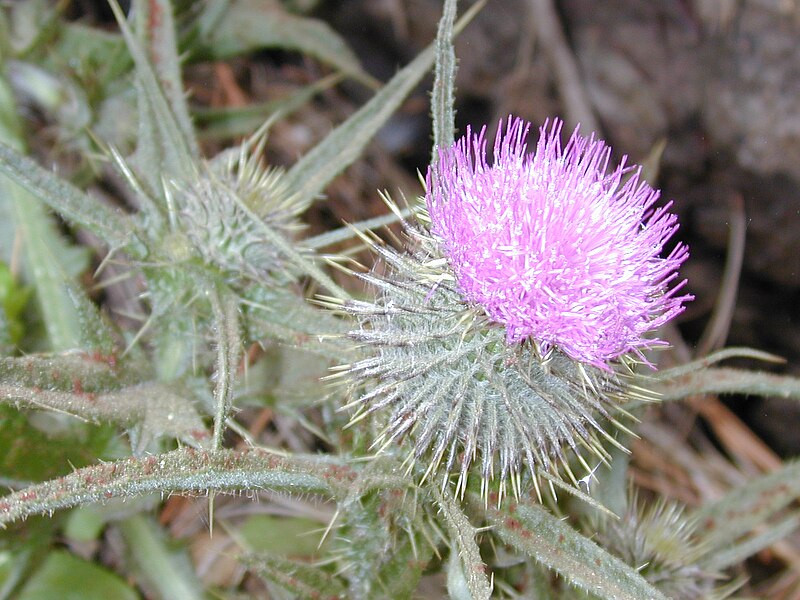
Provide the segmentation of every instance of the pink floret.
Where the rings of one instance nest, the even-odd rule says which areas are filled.
[[[450,148],[440,149],[438,161],[428,170],[426,199],[434,236],[439,239],[466,300],[483,307],[490,319],[505,326],[508,343],[531,339],[545,352],[554,347],[576,360],[607,369],[610,361],[630,352],[636,353],[664,342],[645,336],[682,312],[691,295],[677,295],[686,282],[678,280],[678,269],[688,256],[688,248],[679,242],[666,257],[662,256],[665,245],[678,228],[676,216],[668,212],[670,205],[655,207],[660,193],[641,180],[638,168],[621,165],[608,173],[611,150],[604,142],[579,135],[577,128],[563,149],[560,139],[562,121],[542,126],[535,152],[528,153],[526,139],[531,125],[523,120],[508,118],[505,130],[500,125],[494,146],[494,165],[486,162],[485,127],[477,135],[470,130]]]

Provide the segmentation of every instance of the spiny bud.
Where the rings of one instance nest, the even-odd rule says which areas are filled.
[[[237,148],[224,152],[202,166],[194,180],[175,183],[172,193],[177,209],[178,218],[196,251],[204,261],[217,266],[232,279],[249,278],[263,282],[269,279],[285,280],[285,274],[290,267],[273,241],[275,235],[289,240],[301,226],[298,216],[303,209],[285,184],[282,170],[264,167],[260,155],[265,139],[262,135],[247,141]]]
[[[643,577],[671,598],[690,600],[719,600],[726,597],[735,590],[735,585],[720,585],[721,575],[702,566],[709,550],[696,535],[697,523],[686,515],[678,504],[661,499],[648,507],[642,505],[633,497],[625,514],[620,519],[603,516],[601,522],[591,524],[591,531],[596,534],[596,541],[628,564],[638,569]]]

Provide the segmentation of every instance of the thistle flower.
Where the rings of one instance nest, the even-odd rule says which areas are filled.
[[[497,139],[494,166],[486,165],[484,135],[469,133],[452,147],[440,149],[439,160],[428,172],[427,211],[418,210],[419,224],[404,222],[409,251],[399,252],[372,241],[387,267],[385,276],[374,272],[358,275],[376,290],[374,301],[344,301],[340,308],[356,318],[360,326],[349,335],[362,346],[363,357],[342,369],[357,396],[348,406],[359,408],[353,422],[379,411],[385,420],[375,444],[384,448],[409,436],[414,442],[409,462],[426,461],[425,476],[441,468],[459,473],[457,487],[463,491],[473,463],[479,463],[483,492],[499,473],[502,494],[508,479],[518,493],[523,462],[527,466],[535,486],[542,473],[552,482],[560,483],[563,473],[575,489],[579,486],[568,457],[575,456],[586,473],[592,472],[583,454],[609,459],[605,443],[618,444],[604,425],[624,428],[613,415],[621,401],[650,394],[628,383],[632,362],[642,359],[641,350],[658,343],[643,336],[680,312],[685,297],[674,296],[681,284],[668,289],[688,251],[680,244],[665,260],[658,256],[676,227],[674,216],[652,206],[659,194],[638,180],[635,172],[624,184],[625,166],[606,174],[610,151],[601,143],[574,135],[562,153],[558,140],[560,121],[540,141],[535,155],[526,155],[524,139],[528,126],[515,119]]]
[[[577,128],[563,150],[560,141],[562,122],[556,119],[549,131],[543,125],[535,153],[528,154],[525,140],[530,124],[509,117],[505,133],[500,128],[494,144],[494,165],[486,164],[485,128],[476,135],[471,130],[451,148],[440,151],[439,162],[428,171],[426,199],[434,236],[440,239],[465,299],[482,307],[492,320],[504,325],[509,343],[532,338],[544,353],[554,346],[573,359],[603,368],[621,355],[658,345],[662,342],[644,337],[680,313],[688,296],[675,295],[685,282],[669,287],[677,277],[677,269],[688,256],[687,247],[679,243],[666,259],[659,256],[677,227],[675,216],[667,212],[670,205],[654,209],[659,193],[639,179],[639,171],[621,165],[608,174],[611,149],[601,141],[579,136]]]

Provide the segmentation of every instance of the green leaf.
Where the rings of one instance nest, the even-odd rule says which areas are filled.
[[[93,232],[106,242],[112,249],[125,248],[141,259],[145,252],[144,247],[133,232],[133,223],[120,212],[113,210],[40,166],[34,161],[0,142],[0,171],[6,174],[15,182],[24,187],[66,219],[74,224],[82,226]]]
[[[368,102],[345,122],[339,126],[292,167],[287,173],[286,184],[298,194],[298,203],[311,204],[332,179],[361,156],[366,145],[389,118],[432,66],[435,56],[435,48],[432,44],[400,71]],[[456,32],[460,31],[474,16],[484,3],[476,3],[459,21],[455,28]]]
[[[56,550],[49,555],[43,564],[30,578],[17,597],[18,600],[51,600],[55,598],[62,600],[136,600],[140,596],[120,578],[109,571],[92,563],[79,558],[64,550]]]
[[[705,543],[721,552],[728,549],[732,543],[766,523],[768,519],[800,497],[800,461],[794,461],[786,464],[779,470],[752,480],[746,484],[735,488],[719,500],[705,504],[691,515],[698,521],[698,531]]]
[[[283,557],[310,557],[319,553],[319,545],[323,532],[320,527],[320,522],[309,518],[293,517],[277,517],[269,515],[251,515],[238,528],[238,534],[248,551],[258,554],[266,553],[272,556]]]
[[[290,114],[309,102],[315,95],[335,85],[342,80],[339,74],[326,77],[302,88],[285,98],[267,102],[248,105],[243,107],[199,108],[194,109],[193,114],[198,126],[201,127],[200,136],[204,139],[230,138],[249,135],[264,125],[265,121],[273,122]]]
[[[121,497],[132,497],[157,492],[166,493],[205,494],[210,491],[229,492],[258,489],[301,494],[320,494],[330,497],[344,497],[351,492],[358,473],[355,469],[339,461],[318,457],[283,457],[257,448],[241,452],[227,450],[213,451],[199,451],[189,448],[142,458],[130,458],[83,468],[61,478],[32,486],[0,498],[0,527],[35,514],[42,514],[69,507]],[[370,482],[361,482],[362,486],[390,484],[392,477],[379,477]],[[395,477],[395,486],[408,484],[401,478]]]
[[[201,582],[192,570],[191,565],[185,553],[170,548],[164,533],[152,519],[139,515],[135,515],[116,524],[119,529],[127,549],[126,557],[137,576],[143,583],[143,588],[151,592],[153,598],[164,600],[200,600],[205,598]]]
[[[204,50],[215,59],[225,59],[265,48],[278,48],[302,52],[333,66],[349,76],[371,86],[376,86],[376,81],[363,70],[357,58],[342,38],[325,23],[315,19],[293,15],[287,12],[277,3],[260,0],[211,0],[200,20],[201,38],[205,46]]]
[[[666,600],[665,596],[642,577],[637,571],[609,553],[539,505],[506,502],[501,509],[489,507],[486,512],[489,523],[502,541],[560,574],[569,583],[600,598],[611,600]],[[477,498],[473,498],[473,505],[481,501]]]
[[[448,590],[452,598],[490,599],[492,593],[492,589],[486,574],[488,570],[481,556],[475,537],[477,532],[468,519],[447,487],[440,490],[437,483],[433,488],[446,523],[450,537],[451,555],[450,565],[448,569]]]
[[[81,82],[92,100],[100,98],[115,84],[119,85],[123,75],[131,69],[133,63],[121,35],[75,22],[62,22],[58,38],[47,57],[48,64],[54,68],[64,72],[68,67]]]
[[[4,319],[0,329],[7,333],[7,340],[0,342],[0,346],[6,344],[11,347],[18,345],[21,339],[24,330],[24,326],[21,320],[21,314],[31,295],[32,291],[30,287],[19,285],[6,264],[0,261],[0,318]]]
[[[457,64],[453,44],[454,33],[453,29],[457,7],[457,0],[446,0],[442,17],[439,22],[436,42],[436,52],[435,75],[432,93],[431,108],[433,123],[433,148],[431,162],[435,162],[439,148],[451,146],[454,140],[455,119],[454,110],[454,90]]]
[[[27,415],[5,406],[0,406],[0,472],[4,478],[21,482],[40,481],[68,473],[72,469],[71,465],[79,467],[95,462],[102,455],[116,433],[112,428],[91,426],[74,420],[67,422],[58,416],[41,414]]]
[[[0,355],[9,355],[13,353],[16,345],[14,341],[14,337],[12,333],[13,322],[8,319],[5,310],[0,303]]]
[[[343,600],[348,597],[344,584],[335,576],[321,568],[270,555],[252,555],[244,557],[242,561],[250,569],[266,580],[271,581],[285,589],[296,597],[305,600],[311,600],[321,598],[339,599]]]
[[[145,89],[149,90],[151,104],[155,101],[149,73],[145,73],[151,64],[159,85],[167,101],[182,136],[192,156],[199,157],[200,153],[190,116],[182,83],[181,70],[174,25],[172,3],[168,0],[136,0],[134,4],[138,37],[147,52],[148,62],[139,57],[139,48],[133,48],[129,39],[128,45],[136,63],[137,74],[143,78]]]
[[[652,386],[654,391],[658,392],[660,401],[680,400],[689,396],[707,394],[737,394],[800,399],[800,378],[783,376],[762,372],[757,372],[732,368],[721,367],[719,368],[708,368],[687,373],[675,379],[667,380],[659,380]]]

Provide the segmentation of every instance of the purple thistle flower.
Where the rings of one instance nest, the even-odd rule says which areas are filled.
[[[438,162],[428,170],[426,199],[434,236],[440,240],[465,299],[482,307],[490,319],[505,326],[508,343],[532,339],[544,354],[554,347],[576,360],[608,370],[609,361],[631,352],[642,358],[642,350],[665,343],[645,336],[682,312],[689,295],[676,295],[686,282],[675,283],[678,269],[688,256],[688,247],[679,243],[665,259],[660,254],[677,228],[676,215],[667,212],[671,204],[656,208],[659,192],[640,179],[640,169],[622,164],[609,173],[610,148],[602,141],[580,136],[577,128],[563,149],[560,140],[562,121],[542,126],[535,152],[526,151],[530,123],[509,117],[505,131],[499,127],[494,146],[494,165],[487,165],[485,127],[476,135],[468,127],[466,135],[449,148],[440,150]]]

